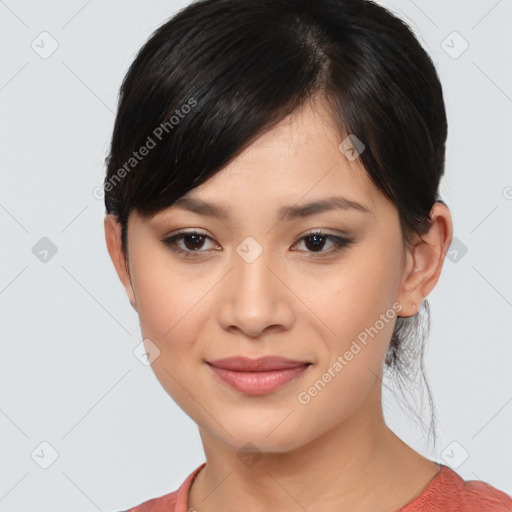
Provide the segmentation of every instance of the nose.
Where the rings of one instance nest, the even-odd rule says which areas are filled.
[[[264,251],[255,261],[249,262],[245,260],[236,253],[233,257],[233,263],[234,267],[228,275],[222,287],[220,305],[218,310],[219,322],[224,329],[233,332],[240,331],[250,338],[258,338],[266,331],[275,331],[291,329],[295,316],[292,305],[294,295],[288,285],[283,265],[270,262]]]

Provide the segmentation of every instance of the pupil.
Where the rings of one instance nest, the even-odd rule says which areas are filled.
[[[323,244],[323,236],[319,235],[312,235],[308,237],[308,240],[315,240],[312,245],[313,245],[314,248],[318,248],[322,246]]]
[[[189,235],[189,236],[185,238],[186,244],[188,249],[195,249],[199,248],[197,246],[199,245],[200,247],[201,243],[201,239],[204,237],[201,235]],[[187,242],[191,240],[196,240],[192,242],[191,246],[191,248]]]

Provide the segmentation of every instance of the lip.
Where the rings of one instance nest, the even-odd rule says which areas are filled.
[[[238,391],[246,394],[253,395],[265,394],[274,391],[289,382],[298,377],[312,364],[304,361],[293,360],[277,356],[270,356],[254,359],[239,356],[211,361],[207,361],[207,363],[216,375],[223,381]]]
[[[246,372],[256,372],[276,370],[281,370],[299,367],[310,363],[305,361],[294,360],[278,356],[267,356],[254,359],[240,356],[226,358],[210,361],[207,362],[214,367],[233,371]]]

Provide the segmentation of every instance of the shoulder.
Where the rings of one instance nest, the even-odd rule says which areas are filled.
[[[484,482],[475,480],[467,481],[463,480],[457,473],[447,466],[441,465],[440,471],[419,496],[400,510],[400,512],[429,512],[433,510],[445,512],[512,512],[512,500],[509,495]]]
[[[178,490],[169,493],[143,502],[123,512],[187,512],[187,502],[188,492],[194,479],[201,470],[207,463],[203,463],[190,474],[181,485]]]

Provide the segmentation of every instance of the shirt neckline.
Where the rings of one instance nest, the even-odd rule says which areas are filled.
[[[450,469],[447,465],[435,462],[440,469],[437,473],[415,497],[394,512],[406,512],[411,507],[431,493],[444,476]],[[177,491],[176,504],[175,512],[188,512],[188,495],[193,482],[201,470],[206,466],[206,462],[204,462],[193,471],[186,479]]]
[[[417,493],[412,499],[395,511],[396,512],[407,512],[410,508],[415,506],[421,500],[425,499],[428,495],[432,493],[446,473],[449,468],[445,465],[435,462],[439,469],[437,473],[432,478],[425,486],[422,490]]]

